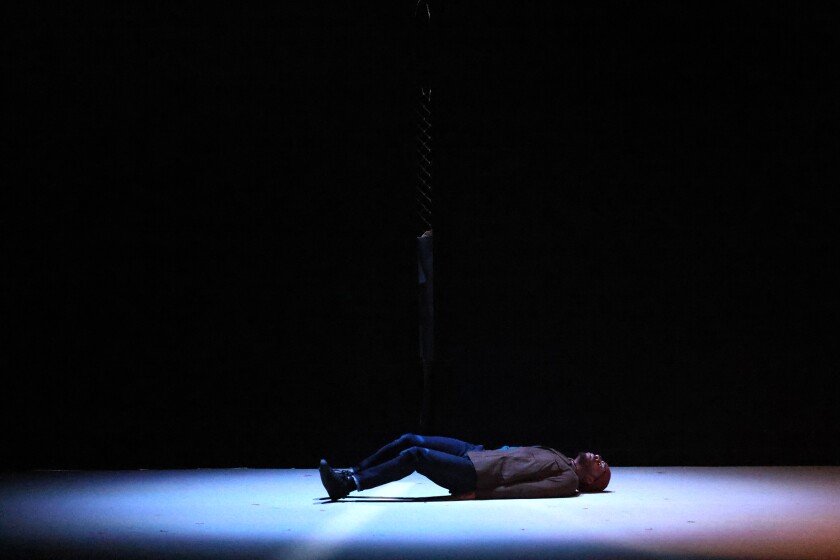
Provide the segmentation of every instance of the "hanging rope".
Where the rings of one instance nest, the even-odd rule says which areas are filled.
[[[414,58],[416,77],[415,87],[420,91],[415,111],[417,171],[416,194],[418,214],[423,233],[417,238],[419,295],[419,337],[423,374],[423,390],[420,419],[420,434],[433,432],[433,384],[432,365],[434,358],[434,277],[432,223],[433,179],[432,121],[430,65],[430,34],[431,13],[428,0],[418,0],[414,12],[415,31]]]
[[[417,192],[418,214],[423,226],[427,230],[432,230],[432,145],[431,102],[431,88],[421,86],[417,112],[417,121],[416,146],[418,167],[417,182]]]

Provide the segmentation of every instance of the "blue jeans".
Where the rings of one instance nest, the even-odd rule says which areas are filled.
[[[354,469],[360,488],[365,490],[404,478],[416,471],[454,494],[472,491],[476,489],[476,471],[466,452],[483,450],[484,446],[472,444],[452,438],[436,436],[423,436],[412,434],[406,434],[386,445],[369,457],[360,462]]]

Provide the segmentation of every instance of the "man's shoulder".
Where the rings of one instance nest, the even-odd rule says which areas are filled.
[[[555,449],[547,446],[543,446],[539,445],[540,446],[532,446],[536,449],[551,453],[569,462],[569,458],[567,456]]]
[[[499,449],[471,451],[467,453],[472,457],[474,455],[493,456],[500,455],[551,455],[567,462],[570,461],[566,456],[555,449],[547,446],[537,445],[521,446],[513,447],[505,446]]]

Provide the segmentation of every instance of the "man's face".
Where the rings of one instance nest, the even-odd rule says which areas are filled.
[[[580,468],[579,477],[582,484],[588,485],[601,476],[607,470],[608,464],[598,454],[594,454],[590,452],[580,452],[575,460]]]

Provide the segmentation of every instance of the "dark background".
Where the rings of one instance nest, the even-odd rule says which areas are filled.
[[[89,10],[76,6],[2,9],[4,91],[2,150],[2,467],[7,468],[95,468],[314,467],[322,456],[346,465],[396,435],[418,429],[422,378],[417,343],[415,172],[413,115],[417,86],[411,1],[213,9],[169,3]],[[745,3],[711,9],[706,3],[613,2],[583,7],[507,2],[434,3],[430,62],[434,109],[437,350],[434,431],[489,445],[545,443],[570,454],[592,448],[616,465],[839,464],[836,243],[838,124],[836,65],[829,43],[839,23],[826,5]]]

